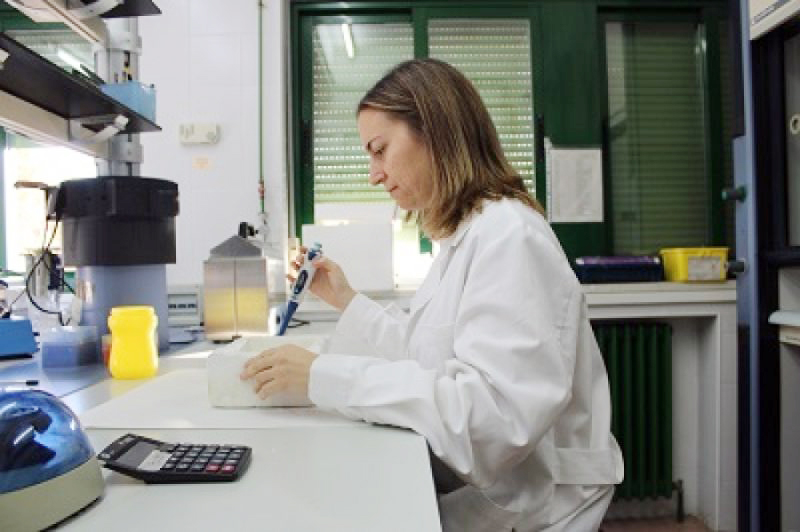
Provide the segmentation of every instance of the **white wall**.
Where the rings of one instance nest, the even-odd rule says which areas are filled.
[[[140,78],[142,82],[155,84],[157,92],[157,121],[163,132],[140,135],[144,151],[143,176],[163,178],[175,181],[179,185],[180,213],[176,220],[177,246],[177,263],[167,268],[169,284],[202,284],[202,264],[210,249],[236,233],[240,221],[258,225],[259,132],[258,115],[258,0],[164,0],[158,3],[163,14],[139,18],[142,47]],[[271,238],[280,249],[285,249],[287,231],[286,152],[286,101],[284,0],[263,0],[263,58],[264,172],[266,188],[266,210],[270,214]],[[180,123],[219,123],[222,136],[217,144],[181,145],[178,134]],[[282,264],[271,280],[273,289],[283,290]]]

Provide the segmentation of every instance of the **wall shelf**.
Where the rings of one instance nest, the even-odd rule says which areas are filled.
[[[142,16],[156,15],[161,14],[161,10],[150,0],[124,0],[123,3],[100,15],[103,18],[116,18]]]
[[[0,33],[0,59],[7,54],[0,70],[0,90],[7,105],[0,106],[0,123],[10,128],[35,137],[32,133],[41,128],[38,124],[25,124],[28,115],[20,110],[28,104],[53,116],[52,122],[57,122],[45,140],[71,146],[87,153],[96,151],[82,146],[88,143],[99,144],[115,131],[108,128],[115,123],[119,133],[128,134],[159,131],[159,126],[116,100],[106,95],[93,83],[65,71],[17,42],[5,34]],[[106,135],[100,135],[93,141],[89,138],[104,131]]]

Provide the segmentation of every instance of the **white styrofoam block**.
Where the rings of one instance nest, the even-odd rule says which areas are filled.
[[[277,393],[266,399],[259,398],[254,389],[252,380],[242,381],[240,375],[246,361],[265,350],[290,344],[294,344],[319,354],[324,348],[327,337],[323,335],[310,335],[248,337],[239,339],[230,344],[213,351],[207,360],[208,390],[210,404],[215,407],[267,407],[290,406],[311,406],[307,398],[293,393]]]
[[[391,221],[375,223],[353,223],[329,226],[325,225],[303,225],[302,239],[304,245],[309,246],[315,242],[320,242],[325,255],[340,265],[352,287],[357,291],[376,292],[394,290],[393,253],[393,234]]]

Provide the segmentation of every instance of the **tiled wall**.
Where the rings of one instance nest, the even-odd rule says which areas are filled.
[[[176,221],[177,241],[177,264],[168,266],[169,285],[202,283],[202,263],[207,257],[210,249],[235,233],[241,220],[257,225],[259,164],[258,143],[258,32],[259,9],[257,0],[170,0],[159,3],[162,15],[139,18],[139,29],[142,40],[140,78],[142,82],[155,84],[157,91],[157,122],[164,131],[140,135],[145,152],[141,175],[170,179],[179,184],[181,212]],[[269,213],[273,240],[286,238],[286,219],[285,56],[283,0],[266,0],[263,16],[264,116],[264,170],[266,185],[266,208]],[[184,123],[217,123],[222,131],[218,144],[182,145],[179,138],[179,126]],[[272,286],[284,287],[280,266]]]

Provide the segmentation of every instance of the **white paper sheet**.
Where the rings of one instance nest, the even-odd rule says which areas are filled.
[[[242,381],[240,375],[246,361],[264,351],[289,344],[294,344],[318,354],[322,351],[327,340],[327,335],[297,335],[293,336],[276,336],[241,338],[230,344],[217,349],[209,355],[206,366],[208,378],[208,397],[210,404],[216,407],[283,407],[312,406],[305,394],[282,392],[274,394],[266,399],[261,399],[254,393],[252,380]]]
[[[192,428],[211,429],[239,429],[314,426],[346,426],[360,423],[314,408],[270,408],[224,409],[211,407],[208,399],[206,369],[184,369],[173,371],[153,379],[120,396],[87,411],[80,416],[84,428],[161,429]]]
[[[549,222],[557,223],[603,222],[603,215],[602,151],[598,149],[558,148],[554,146],[546,139],[547,214]]]

